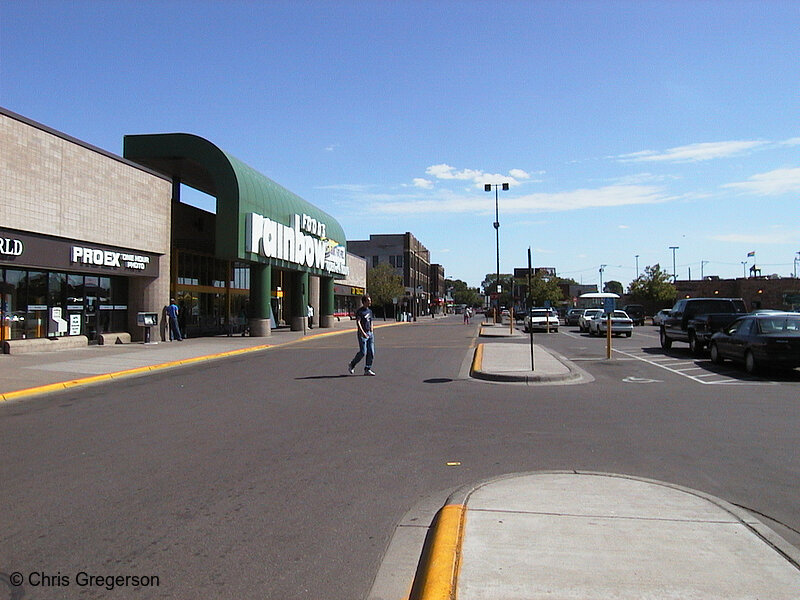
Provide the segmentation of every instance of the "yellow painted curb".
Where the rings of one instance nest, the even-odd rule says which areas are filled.
[[[63,382],[63,387],[68,388],[88,384],[103,381],[107,381],[112,378],[110,374],[100,374],[102,375],[91,376],[84,378]]]
[[[430,543],[426,545],[421,561],[420,569],[411,591],[410,600],[451,600],[455,598],[456,586],[460,567],[461,549],[466,518],[466,504],[450,504],[443,507],[437,515]]]
[[[483,358],[484,344],[481,343],[477,345],[473,359],[470,373],[473,374],[482,370],[482,362]]]
[[[334,335],[346,333],[350,329],[341,331],[322,333],[279,344],[267,344],[228,351],[221,353],[162,363],[82,378],[12,391],[0,394],[0,401],[14,400],[30,396],[34,396],[100,382],[148,373],[152,371],[156,371],[221,358],[239,355],[292,344],[313,337],[319,337],[323,335]]]
[[[296,340],[275,344],[267,344],[228,351],[221,353],[162,363],[93,376],[13,391],[0,394],[0,401],[19,399],[28,396],[33,396],[99,382],[122,378],[185,365],[189,365],[210,360],[235,356],[258,351],[290,345],[307,340],[326,336],[339,335],[355,331],[355,328],[336,331],[328,331],[316,334],[310,334]],[[375,328],[409,324],[404,322],[377,324]]]
[[[65,384],[60,382],[58,383],[50,384],[26,389],[9,392],[2,394],[3,400],[11,400],[21,398],[26,396],[54,391],[65,390]]]

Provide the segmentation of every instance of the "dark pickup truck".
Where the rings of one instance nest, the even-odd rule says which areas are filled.
[[[670,349],[673,342],[678,341],[688,343],[692,352],[697,355],[701,354],[708,344],[713,334],[728,327],[736,318],[747,312],[744,301],[739,298],[688,298],[677,301],[660,326],[660,342],[663,349]]]

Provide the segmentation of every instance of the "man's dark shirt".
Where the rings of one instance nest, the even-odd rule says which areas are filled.
[[[362,305],[362,306],[358,308],[355,314],[357,320],[360,325],[362,330],[366,333],[370,333],[372,330],[372,326],[373,314],[370,308]]]

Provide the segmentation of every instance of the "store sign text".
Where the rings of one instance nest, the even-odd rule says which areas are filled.
[[[137,270],[145,270],[150,262],[150,257],[121,252],[97,249],[87,247],[73,246],[71,249],[71,262],[87,265],[111,267],[114,268],[125,268]]]
[[[306,215],[293,214],[293,226],[287,226],[255,213],[249,213],[246,218],[246,251],[269,258],[274,258],[297,264],[326,270],[334,273],[347,274],[348,270],[345,264],[345,248],[336,241],[317,236],[324,235],[326,229],[325,225]],[[310,235],[306,235],[303,231],[308,231]]]
[[[9,238],[0,238],[0,254],[11,256],[21,256],[24,251],[24,246],[21,240]]]

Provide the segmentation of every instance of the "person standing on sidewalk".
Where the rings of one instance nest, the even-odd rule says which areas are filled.
[[[367,294],[362,297],[362,306],[355,312],[357,327],[357,331],[359,350],[350,362],[348,366],[348,373],[353,374],[356,365],[366,356],[364,375],[371,376],[376,375],[372,368],[375,350],[374,341],[374,334],[372,325],[373,317],[373,313],[370,308],[371,303],[371,299]]]
[[[180,331],[178,320],[179,310],[174,298],[170,298],[170,304],[167,308],[167,314],[169,321],[169,333],[170,341],[176,340],[181,342],[183,338]]]
[[[307,308],[308,328],[313,330],[313,323],[314,311],[313,307],[309,304],[308,303]]]

